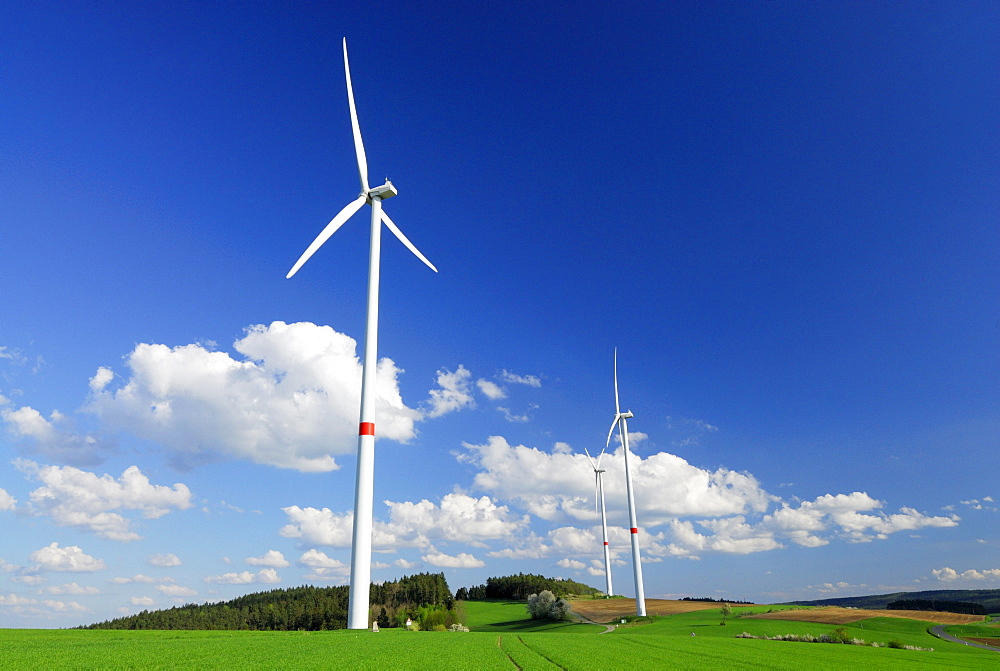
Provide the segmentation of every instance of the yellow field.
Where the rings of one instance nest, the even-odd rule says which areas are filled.
[[[571,601],[573,611],[595,622],[605,623],[636,614],[635,599],[617,598],[611,599],[577,600]],[[667,615],[712,609],[718,609],[723,605],[720,603],[651,599],[646,599],[646,609],[648,615]]]
[[[819,608],[796,610],[785,610],[778,612],[744,616],[750,618],[785,620],[831,624],[846,624],[860,620],[875,617],[890,617],[903,618],[934,622],[940,624],[964,624],[984,621],[982,616],[941,612],[906,610],[872,610],[835,607],[831,606]]]

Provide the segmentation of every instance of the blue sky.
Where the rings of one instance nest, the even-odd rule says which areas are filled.
[[[600,451],[613,415],[612,356],[617,346],[622,405],[636,414],[631,423],[647,597],[719,596],[768,602],[914,589],[1000,587],[1000,499],[995,470],[1000,431],[999,135],[1000,9],[993,3],[639,3],[487,9],[466,3],[371,5],[198,3],[151,6],[32,2],[0,7],[0,507],[0,627],[71,626],[135,612],[302,584],[343,584],[347,580],[368,240],[366,211],[355,215],[291,281],[284,274],[326,222],[358,193],[340,45],[348,37],[355,94],[373,184],[388,176],[400,190],[385,209],[441,273],[432,273],[389,235],[383,237],[380,339],[382,407],[376,460],[374,580],[442,570],[453,588],[521,570],[602,585],[600,537],[585,449]],[[621,453],[614,452],[606,481],[617,592],[633,595]]]

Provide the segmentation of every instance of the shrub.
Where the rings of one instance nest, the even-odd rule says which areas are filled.
[[[904,649],[904,644],[899,638],[888,641],[887,646],[894,649]]]
[[[836,643],[848,644],[851,643],[851,637],[845,627],[839,627],[831,631],[829,635],[831,642]]]
[[[562,599],[557,599],[551,591],[544,590],[538,594],[533,594],[528,597],[527,605],[527,609],[532,619],[541,619],[562,620],[567,619],[570,609],[569,603]]]
[[[471,630],[466,626],[459,623],[453,623],[448,629],[448,631],[455,632],[468,632]]]

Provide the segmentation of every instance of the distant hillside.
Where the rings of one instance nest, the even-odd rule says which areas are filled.
[[[943,600],[964,602],[980,604],[990,613],[1000,613],[1000,589],[992,590],[933,590],[909,592],[898,592],[889,594],[836,598],[806,601],[798,601],[786,602],[795,605],[820,606],[835,606],[874,609],[884,609],[891,602],[903,599]]]
[[[325,587],[304,586],[250,594],[225,602],[201,604],[189,604],[164,610],[144,611],[134,615],[81,627],[85,629],[170,630],[242,630],[309,631],[346,628],[349,591],[347,586]],[[370,586],[370,608],[381,627],[399,627],[410,617],[422,628],[452,625],[456,620],[453,598],[443,574],[428,574],[424,573]]]

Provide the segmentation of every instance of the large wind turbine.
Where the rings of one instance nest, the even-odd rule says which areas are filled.
[[[285,276],[290,279],[316,251],[353,215],[365,204],[371,205],[370,246],[367,300],[367,314],[364,346],[353,535],[348,623],[349,629],[366,629],[368,625],[371,566],[374,453],[375,441],[375,382],[377,362],[377,333],[381,222],[385,224],[394,235],[415,255],[433,270],[438,271],[406,237],[382,209],[382,200],[397,195],[397,190],[387,178],[384,185],[372,188],[368,186],[367,163],[355,106],[345,37],[343,47],[346,83],[361,189],[357,198],[342,209],[319,234]]]
[[[606,472],[605,469],[600,469],[600,463],[606,450],[602,450],[596,461],[585,448],[585,452],[593,467],[595,475],[595,507],[599,505],[601,516],[603,535],[603,544],[604,558],[606,570],[606,593],[608,597],[613,596],[612,580],[608,536],[602,474]]]
[[[611,435],[617,425],[624,450],[628,505],[629,510],[631,543],[636,597],[636,611],[638,616],[645,616],[646,612],[638,537],[638,531],[629,461],[630,454],[628,440],[627,418],[633,418],[633,413],[629,411],[622,413],[620,409],[617,376],[617,352],[615,349],[614,368],[614,379],[616,414],[608,434],[607,445],[610,445]]]

